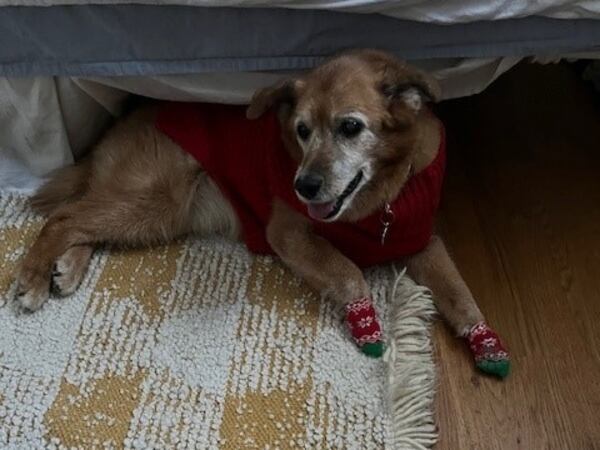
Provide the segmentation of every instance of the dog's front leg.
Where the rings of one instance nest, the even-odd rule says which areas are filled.
[[[301,276],[316,290],[325,294],[344,309],[346,316],[346,322],[354,339],[361,350],[367,355],[378,357],[382,355],[384,347],[380,324],[371,299],[369,288],[360,269],[326,240],[312,232],[310,225],[306,218],[279,201],[275,200],[272,216],[267,229],[267,238],[272,248],[290,268]]]
[[[484,318],[477,305],[473,296],[448,253],[441,239],[437,236],[433,236],[428,246],[421,252],[411,257],[407,261],[408,272],[417,282],[426,286],[432,290],[437,308],[457,335],[466,338],[468,342],[478,368],[485,372],[504,377],[509,373],[509,361],[508,354],[497,335],[486,323]]]

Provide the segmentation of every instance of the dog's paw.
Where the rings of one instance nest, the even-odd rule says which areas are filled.
[[[29,283],[24,283],[23,281],[19,281],[16,296],[16,300],[20,307],[25,310],[31,312],[37,311],[46,301],[49,297],[49,287],[47,283],[39,283],[36,285]]]
[[[17,279],[16,302],[25,310],[31,312],[38,310],[46,301],[49,297],[50,291],[50,274],[39,260],[27,259],[23,262],[18,274]]]
[[[474,357],[476,365],[482,372],[504,378],[510,373],[510,359],[508,351],[503,344],[496,332],[492,329],[483,321],[473,326],[466,334],[466,338],[469,344],[470,349]]]
[[[60,296],[68,296],[75,292],[84,277],[91,254],[91,250],[86,247],[74,247],[70,249],[57,260],[53,268],[51,285],[53,293]]]

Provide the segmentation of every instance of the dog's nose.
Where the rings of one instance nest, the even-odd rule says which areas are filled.
[[[297,192],[303,197],[308,200],[315,198],[322,186],[324,179],[321,175],[313,173],[305,173],[307,174],[302,174],[295,180],[294,186]]]

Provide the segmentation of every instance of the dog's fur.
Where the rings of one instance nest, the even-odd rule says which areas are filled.
[[[154,107],[145,107],[134,112],[110,129],[85,160],[75,166],[60,171],[33,197],[32,206],[48,215],[48,220],[24,260],[19,277],[18,301],[25,309],[38,310],[48,297],[51,287],[60,295],[70,294],[76,289],[96,245],[110,243],[128,246],[146,246],[169,241],[181,235],[219,233],[235,238],[240,235],[240,225],[234,211],[217,187],[195,160],[154,127]],[[439,99],[439,88],[435,80],[384,53],[376,51],[357,51],[336,57],[301,78],[286,81],[256,93],[246,113],[254,119],[273,107],[277,109],[282,126],[283,141],[292,156],[299,164],[298,175],[316,168],[326,175],[323,188],[316,200],[323,202],[335,198],[360,169],[365,175],[359,187],[336,216],[335,220],[355,221],[371,214],[396,197],[411,173],[421,171],[435,158],[440,143],[439,122],[424,109],[424,102]],[[341,305],[369,295],[369,289],[359,268],[323,239],[312,232],[309,220],[276,199],[266,232],[269,243],[282,260],[316,289],[327,294]],[[448,255],[440,238],[434,236],[425,250],[406,259],[407,270],[416,280],[432,289],[440,312],[458,334],[462,335],[483,318],[471,294]],[[364,122],[364,130],[354,139],[341,139],[335,131],[340,119],[349,116]],[[298,138],[296,130],[300,120],[311,128],[311,136],[305,140]]]

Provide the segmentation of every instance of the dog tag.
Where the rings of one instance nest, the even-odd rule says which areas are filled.
[[[387,236],[388,231],[395,219],[395,216],[389,204],[386,202],[381,218],[381,222],[383,226],[381,236],[381,245],[385,245],[385,240]]]

